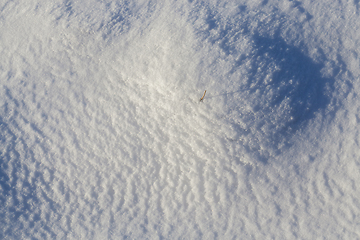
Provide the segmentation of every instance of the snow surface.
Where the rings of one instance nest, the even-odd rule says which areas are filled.
[[[1,0],[0,6],[0,239],[307,239],[360,239],[360,85],[360,0],[307,0],[171,1],[141,0],[131,1],[89,0]],[[204,90],[208,90],[204,100],[199,102]]]

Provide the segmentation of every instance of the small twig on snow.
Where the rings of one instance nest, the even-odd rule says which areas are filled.
[[[203,101],[204,98],[206,93],[206,90],[205,90],[203,95],[200,100],[200,102]]]

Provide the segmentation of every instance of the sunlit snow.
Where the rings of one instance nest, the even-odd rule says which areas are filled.
[[[20,1],[4,0],[0,5],[0,239],[360,239],[360,100],[358,96],[360,92],[360,2],[356,0],[309,0],[169,1],[143,0],[129,1],[91,0]]]

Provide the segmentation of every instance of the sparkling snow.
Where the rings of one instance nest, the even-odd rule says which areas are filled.
[[[0,239],[360,239],[360,81],[360,2],[356,0],[303,0],[175,1],[139,0],[133,1],[87,0],[23,1],[3,0],[0,7]],[[206,89],[204,100],[200,100]]]

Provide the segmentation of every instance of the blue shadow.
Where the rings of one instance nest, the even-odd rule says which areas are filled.
[[[302,126],[310,119],[314,118],[316,112],[322,109],[326,109],[330,103],[331,97],[331,91],[334,85],[334,79],[323,77],[321,71],[325,65],[321,62],[316,62],[305,54],[300,48],[287,44],[281,37],[271,38],[259,36],[254,36],[254,40],[256,47],[256,52],[252,62],[252,68],[249,79],[247,83],[247,89],[251,92],[259,91],[265,93],[266,89],[271,88],[274,92],[271,97],[267,98],[268,104],[258,109],[265,112],[269,109],[275,108],[286,99],[289,103],[289,110],[293,120],[289,121],[286,125],[286,131],[290,130],[297,130]],[[277,70],[271,69],[271,82],[264,82],[267,73],[267,68],[273,68],[275,65]],[[321,60],[325,61],[324,56]]]

